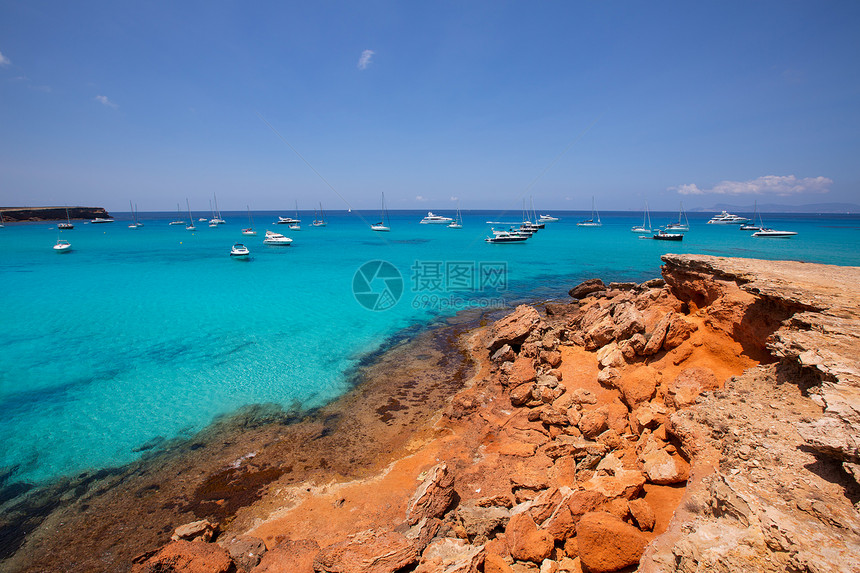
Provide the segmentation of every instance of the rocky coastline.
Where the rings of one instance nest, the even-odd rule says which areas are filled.
[[[70,220],[89,220],[97,218],[111,218],[111,216],[104,208],[98,207],[89,207],[71,206],[69,207],[8,207],[0,208],[0,212],[3,216],[4,222],[31,222],[65,220],[67,211]]]
[[[413,342],[394,347],[367,371],[364,383],[335,410],[246,433],[242,443],[214,441],[199,449],[222,461],[218,473],[165,466],[159,477],[132,474],[105,507],[133,494],[137,504],[163,508],[129,535],[147,534],[117,559],[115,542],[51,544],[50,532],[80,526],[89,540],[133,521],[119,511],[94,525],[92,508],[58,514],[0,570],[283,572],[443,572],[526,573],[641,571],[860,571],[860,268],[689,255],[664,255],[663,277],[639,284],[587,281],[572,289],[568,300],[521,306],[502,318],[482,325],[463,324],[423,335],[457,341],[463,352],[451,354],[451,344],[437,344],[435,353]],[[181,512],[164,510],[179,499],[187,504]],[[37,558],[65,547],[52,561]]]

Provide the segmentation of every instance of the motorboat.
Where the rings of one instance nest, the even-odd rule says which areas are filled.
[[[640,226],[633,226],[631,229],[632,232],[641,234],[652,233],[651,224],[650,213],[647,202],[645,204],[645,210],[643,214],[643,224]]]
[[[420,222],[420,224],[448,224],[453,222],[453,218],[437,215],[429,211],[427,215]]]
[[[72,245],[66,240],[58,239],[56,243],[53,247],[53,251],[60,253],[65,253],[71,251]]]
[[[541,222],[545,223],[550,222],[558,222],[560,219],[556,217],[550,215],[542,214],[538,217],[538,221]]]
[[[598,227],[602,226],[599,215],[599,212],[595,210],[594,198],[592,198],[592,211],[591,218],[586,220],[581,221],[577,223],[577,226],[584,227]]]
[[[713,217],[706,224],[718,224],[727,225],[747,223],[751,219],[728,213],[727,211],[723,210],[720,214]]]
[[[291,217],[282,217],[278,216],[278,221],[274,222],[277,224],[286,224],[288,225],[300,223],[300,220],[296,219],[294,219]]]
[[[264,237],[263,243],[269,245],[284,246],[288,246],[292,243],[292,239],[284,236],[283,234],[277,233],[267,230]]]
[[[115,219],[109,218],[104,218],[98,217],[93,219],[89,222],[92,224],[113,223]]]
[[[516,232],[506,231],[499,231],[492,229],[493,236],[485,239],[486,242],[491,243],[517,243],[526,241],[531,235]]]
[[[797,232],[789,231],[782,231],[769,228],[761,228],[760,230],[753,233],[752,236],[755,237],[764,237],[781,238],[785,238],[797,235]]]
[[[682,241],[685,236],[681,233],[670,233],[663,229],[660,229],[651,237],[656,240],[671,241]]]
[[[245,245],[241,243],[235,243],[232,247],[230,252],[230,256],[236,258],[242,258],[246,259],[249,257],[250,253],[249,249]]]
[[[381,232],[390,232],[390,220],[385,206],[384,195],[384,191],[382,194],[382,205],[380,217],[380,221],[376,223],[371,225],[371,230]]]

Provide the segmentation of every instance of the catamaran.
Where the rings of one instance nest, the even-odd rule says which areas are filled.
[[[213,192],[214,202],[215,206],[213,212],[213,218],[210,219],[210,226],[220,225],[221,224],[225,224],[226,222],[221,216],[220,210],[218,208],[217,201],[217,197]]]
[[[603,225],[600,220],[599,213],[595,208],[594,197],[592,197],[592,211],[591,218],[586,220],[581,221],[577,223],[577,226],[586,227],[599,227]]]
[[[371,225],[371,230],[375,231],[386,232],[390,231],[390,220],[388,216],[388,213],[385,207],[384,192],[382,194],[382,206],[381,210],[380,221],[376,223]]]

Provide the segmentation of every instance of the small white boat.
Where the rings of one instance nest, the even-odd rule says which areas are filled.
[[[385,207],[384,197],[384,193],[382,193],[382,206],[380,218],[380,221],[376,223],[371,225],[371,230],[381,232],[390,232],[390,222],[387,211]]]
[[[249,257],[250,253],[249,249],[245,245],[241,243],[235,243],[232,247],[230,252],[230,256],[236,258],[242,258],[246,259]]]
[[[640,226],[635,226],[631,228],[632,233],[633,232],[642,234],[647,233],[651,233],[651,224],[650,213],[647,202],[645,204],[645,210],[643,216],[643,224]]]
[[[560,219],[556,217],[550,215],[542,214],[538,217],[538,221],[541,222],[545,223],[550,222],[558,222]]]
[[[213,192],[214,204],[213,217],[209,221],[209,227],[216,226],[222,224],[226,224],[226,222],[221,216],[220,210],[218,208],[217,201],[217,197]]]
[[[594,197],[592,197],[592,211],[591,218],[586,220],[581,221],[577,223],[577,226],[584,227],[599,227],[603,225],[600,220],[599,213],[595,208]]]
[[[264,244],[278,246],[288,246],[292,243],[292,239],[285,236],[283,234],[277,233],[267,230],[263,242]]]
[[[131,224],[128,225],[128,228],[132,229],[136,229],[145,226],[139,220],[137,212],[135,207],[132,204],[130,200],[130,208],[133,220]]]
[[[720,224],[724,225],[739,224],[749,222],[751,219],[728,213],[727,211],[723,210],[720,214],[713,217],[706,224]]]
[[[677,231],[684,232],[690,230],[689,226],[689,222],[683,207],[682,201],[680,204],[678,221],[670,223],[665,226],[665,230],[670,231]]]
[[[53,251],[60,253],[65,253],[70,251],[72,247],[70,243],[66,240],[58,239],[56,243],[53,247]]]
[[[757,213],[757,200],[754,204],[754,209],[753,216],[749,222],[740,225],[739,229],[745,231],[760,231],[763,227],[763,223],[758,225],[755,224],[755,221]],[[761,217],[762,216],[758,215],[760,220],[761,222]]]
[[[290,217],[282,217],[278,216],[278,221],[275,222],[275,224],[289,224],[287,225],[293,224],[300,223],[300,221],[296,219],[294,219]]]
[[[427,215],[420,222],[420,224],[448,224],[453,222],[453,218],[437,215],[429,211]]]
[[[102,218],[98,217],[90,221],[91,224],[114,223],[114,219],[110,218]]]

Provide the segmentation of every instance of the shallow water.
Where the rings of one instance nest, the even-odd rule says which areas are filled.
[[[392,212],[391,233],[374,233],[368,229],[379,213],[329,213],[327,228],[312,228],[310,214],[302,212],[303,230],[295,232],[274,224],[276,213],[254,213],[258,237],[241,236],[247,213],[225,213],[228,224],[212,229],[199,222],[196,233],[168,224],[174,214],[143,214],[144,228],[130,230],[126,220],[104,225],[77,224],[60,235],[74,245],[71,253],[57,254],[50,248],[60,234],[53,223],[11,224],[0,230],[0,281],[5,302],[0,319],[0,481],[44,481],[58,476],[130,462],[164,439],[194,434],[218,416],[250,404],[270,402],[307,408],[322,405],[348,390],[349,375],[364,355],[404,328],[420,328],[436,317],[472,306],[505,306],[522,299],[563,297],[570,286],[586,278],[639,281],[659,276],[660,254],[673,252],[860,265],[860,218],[854,216],[766,215],[766,224],[800,233],[792,239],[756,239],[734,227],[705,225],[709,216],[690,214],[691,230],[680,244],[638,239],[628,228],[641,222],[641,214],[602,214],[602,228],[576,227],[583,213],[566,213],[524,244],[492,245],[483,240],[490,230],[485,221],[518,221],[519,213],[466,212],[462,230],[418,223],[424,212]],[[396,273],[355,281],[357,270],[374,259],[390,262]],[[292,247],[268,247],[261,244],[266,227],[294,238]],[[367,310],[352,292],[366,287],[370,295],[390,293],[391,299],[363,298],[386,310]],[[245,242],[253,252],[249,261],[230,260],[229,247],[236,241]],[[676,213],[652,213],[655,225],[677,217]]]

